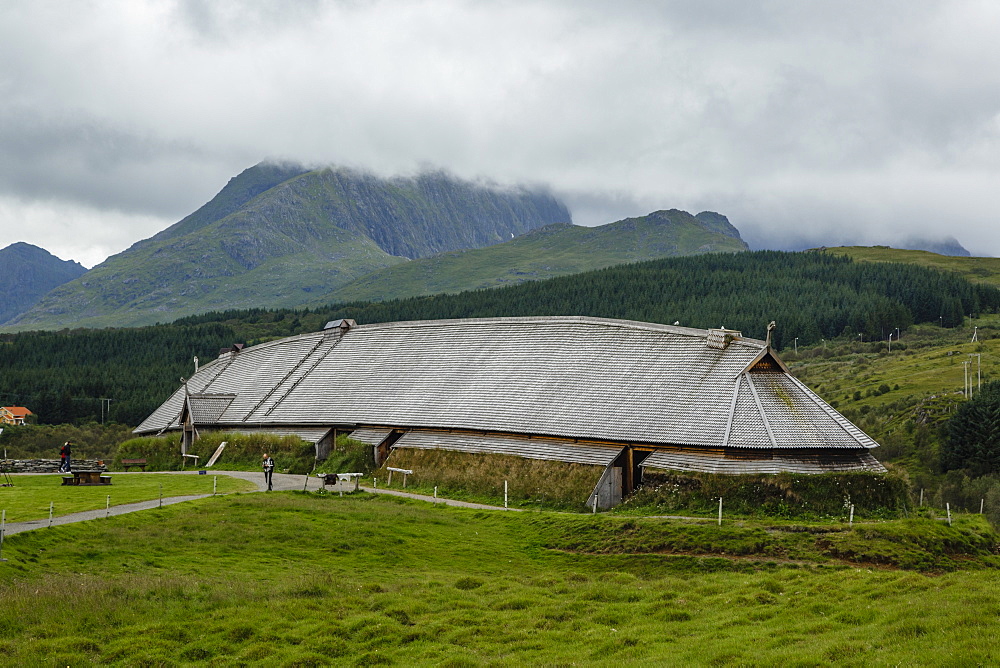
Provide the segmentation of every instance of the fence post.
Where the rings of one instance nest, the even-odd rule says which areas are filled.
[[[434,498],[436,501],[438,494],[438,486],[434,486]]]
[[[849,526],[853,527],[853,523],[854,509],[855,508],[854,504],[851,504],[850,507],[849,522]]]
[[[217,491],[217,476],[213,476],[213,496],[216,495]]]
[[[0,514],[0,562],[8,561],[2,557],[3,545],[5,532],[5,528],[6,508]]]
[[[922,487],[920,491],[920,496],[919,507],[922,507],[923,503],[924,494],[924,490]]]
[[[950,510],[950,503],[946,503],[947,520],[950,527],[951,525],[952,527],[952,520]]]
[[[718,518],[718,526],[720,526],[721,528],[722,520],[722,519],[723,497],[722,499],[721,495],[719,499]]]
[[[393,473],[390,469],[387,483],[387,487],[391,487],[392,473]]]
[[[373,490],[377,490],[377,478],[373,476]]]
[[[162,508],[162,482],[160,482],[159,485],[159,507]]]
[[[980,514],[983,514],[984,508],[984,498],[981,498]]]
[[[50,502],[49,516],[49,520],[48,527],[51,528],[52,524],[53,512],[54,502]]]
[[[107,495],[106,504],[106,519],[108,519],[110,514],[110,495]]]
[[[504,482],[504,508],[508,508],[508,482],[506,479]]]

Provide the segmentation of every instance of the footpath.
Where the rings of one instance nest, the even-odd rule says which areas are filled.
[[[5,525],[4,535],[8,536],[36,529],[98,519],[146,510],[211,496],[210,494],[170,497],[114,506],[109,509],[102,509],[86,511],[53,517],[51,521],[47,518],[22,522],[12,522]],[[362,491],[408,498],[451,506],[477,509],[521,511],[516,509],[438,498],[395,490],[379,489],[361,486]],[[274,473],[272,483],[273,491],[317,491],[323,486],[320,477]],[[266,487],[262,473],[242,471],[212,471],[212,475],[224,475],[249,481],[257,485],[257,492],[266,492]],[[335,486],[327,486],[327,490],[332,493],[353,490],[353,483],[341,483]],[[177,471],[175,472],[161,472],[178,475],[198,475],[197,471]],[[114,476],[131,475],[143,475],[139,472],[115,472]],[[10,474],[16,480],[17,476],[26,474]]]

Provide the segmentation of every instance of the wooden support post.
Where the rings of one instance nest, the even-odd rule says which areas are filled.
[[[627,450],[627,472],[625,482],[625,494],[631,494],[634,490],[634,454],[633,450],[630,446]]]

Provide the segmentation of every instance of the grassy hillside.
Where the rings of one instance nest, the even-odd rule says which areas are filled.
[[[281,493],[217,497],[147,512],[15,535],[6,542],[0,570],[0,661],[8,665],[78,665],[96,663],[115,665],[511,665],[950,664],[987,665],[1000,660],[997,643],[987,642],[1000,606],[1000,580],[980,570],[994,568],[996,535],[976,517],[960,517],[954,527],[926,519],[890,523],[812,526],[745,523],[722,526],[643,518],[473,511],[364,495],[345,497]],[[931,577],[893,565],[885,556],[940,574]]]
[[[496,245],[478,249],[450,252],[378,270],[324,296],[316,304],[397,298],[440,293],[451,293],[538,280],[626,263],[667,257],[747,250],[747,246],[724,216],[707,212],[693,216],[683,211],[671,210],[591,228],[566,224],[549,226]]]
[[[825,248],[826,252],[848,256],[858,261],[873,262],[893,262],[910,264],[958,273],[970,281],[1000,286],[1000,258],[946,256],[926,251],[897,249],[881,246],[872,247],[837,247]]]
[[[909,477],[914,495],[921,489],[942,504],[948,501],[954,507],[978,509],[981,499],[988,498],[987,503],[1000,504],[1000,479],[994,477],[973,478],[960,471],[942,474],[939,455],[940,429],[964,399],[965,362],[969,362],[968,369],[974,393],[981,377],[982,383],[1000,378],[1000,317],[991,314],[968,322],[962,327],[951,330],[932,325],[915,326],[903,332],[899,341],[893,340],[890,352],[888,341],[829,341],[813,346],[800,346],[798,354],[786,350],[783,356],[794,374],[883,445],[873,453],[880,461],[894,465]],[[972,342],[974,331],[978,341]]]

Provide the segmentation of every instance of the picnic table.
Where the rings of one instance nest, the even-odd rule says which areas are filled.
[[[62,476],[62,486],[78,486],[107,485],[111,485],[111,476],[100,470],[79,470],[77,471],[72,471],[70,475]]]

